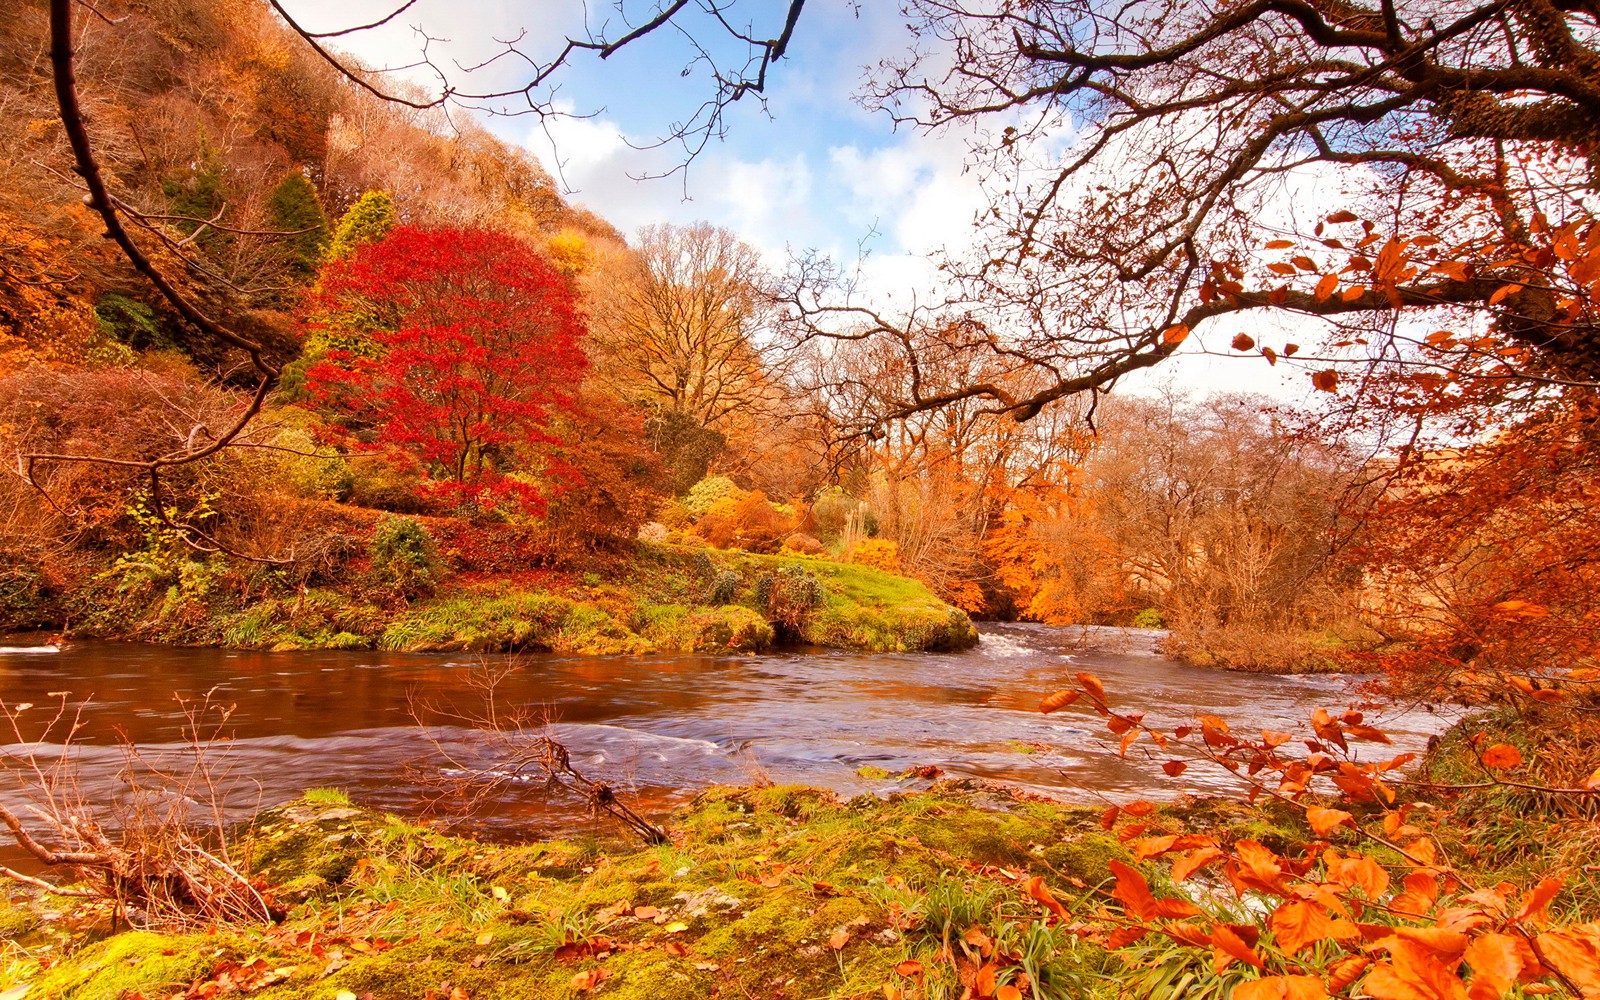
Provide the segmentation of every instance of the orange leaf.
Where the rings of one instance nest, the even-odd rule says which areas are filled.
[[[1178,840],[1177,835],[1166,835],[1158,837],[1147,838],[1136,841],[1131,845],[1136,861],[1144,861],[1165,853],[1173,849]]]
[[[1189,327],[1184,324],[1178,324],[1165,329],[1162,334],[1162,344],[1171,346],[1181,343],[1190,333]]]
[[[1390,887],[1390,876],[1374,859],[1363,855],[1342,858],[1330,851],[1325,856],[1329,879],[1342,885],[1361,888],[1369,900],[1377,900]]]
[[[1271,976],[1240,984],[1232,992],[1232,1000],[1324,1000],[1327,994],[1321,981],[1315,977],[1299,975],[1295,976]]]
[[[1337,371],[1329,368],[1312,374],[1312,380],[1314,388],[1327,392],[1336,392],[1339,378]]]
[[[1081,692],[1074,690],[1059,690],[1041,700],[1039,708],[1042,713],[1049,713],[1071,704],[1081,697]]]
[[[1176,777],[1180,775],[1187,769],[1187,765],[1184,761],[1178,760],[1169,760],[1162,765],[1163,770],[1169,777]],[[1595,773],[1600,776],[1600,770]]]
[[[995,1000],[1022,1000],[1022,993],[1013,985],[1008,984],[997,987],[995,994]]]
[[[1218,925],[1212,932],[1213,949],[1218,953],[1216,963],[1219,972],[1234,960],[1239,960],[1258,968],[1264,968],[1264,964],[1253,948],[1249,945],[1234,931],[1226,925]]]
[[[1340,210],[1331,214],[1326,217],[1326,221],[1330,223],[1345,223],[1358,221],[1358,216],[1347,210]]]
[[[1294,246],[1293,241],[1284,239],[1276,239],[1268,242],[1264,245],[1266,249],[1286,249]]]
[[[1487,749],[1482,756],[1482,763],[1489,768],[1499,770],[1514,768],[1520,765],[1523,761],[1522,755],[1516,747],[1506,744],[1495,744]]]
[[[1314,298],[1319,302],[1324,301],[1333,295],[1339,285],[1338,275],[1334,273],[1328,273],[1321,278],[1314,290]]]
[[[1040,876],[1035,876],[1027,880],[1023,887],[1027,895],[1034,900],[1044,906],[1059,918],[1064,919],[1069,915],[1066,910],[1052,895]]]
[[[973,986],[974,990],[979,996],[988,997],[993,995],[996,987],[996,980],[998,969],[994,963],[987,963],[978,970]]]
[[[1283,894],[1281,859],[1268,848],[1253,840],[1241,840],[1234,844],[1235,857],[1241,868],[1240,874],[1243,881],[1252,888]]]
[[[1249,351],[1255,346],[1255,342],[1253,338],[1244,333],[1239,333],[1233,339],[1231,345],[1234,350],[1239,351]]]
[[[1223,856],[1221,849],[1215,846],[1198,848],[1186,854],[1173,863],[1172,870],[1172,877],[1175,883],[1183,881],[1199,869]]]
[[[841,950],[847,945],[851,937],[848,931],[841,929],[832,934],[828,941],[829,946],[836,951]]]
[[[1546,909],[1549,903],[1564,886],[1564,879],[1556,876],[1542,881],[1525,895],[1516,919],[1520,921],[1528,921],[1536,923],[1543,923],[1548,919]]]
[[[1499,1000],[1521,972],[1522,963],[1516,940],[1506,934],[1490,933],[1473,940],[1462,956],[1474,971],[1468,986],[1468,1000]]]
[[[923,974],[924,968],[921,962],[914,960],[908,960],[900,963],[895,967],[895,972],[901,976],[910,978]]]
[[[1154,912],[1156,902],[1143,875],[1121,862],[1113,860],[1108,863],[1109,869],[1116,878],[1116,883],[1112,892],[1112,897],[1122,902],[1127,910],[1140,919],[1150,919]]]
[[[1269,920],[1277,944],[1292,956],[1308,945],[1327,938],[1331,922],[1326,912],[1319,905],[1304,901],[1299,901],[1284,904],[1274,911]]]
[[[1538,951],[1544,962],[1577,985],[1585,999],[1600,997],[1600,934],[1595,923],[1538,934]]]
[[[1380,1000],[1467,1000],[1466,988],[1460,979],[1423,947],[1414,943],[1396,941],[1391,948],[1391,960],[1374,965],[1362,985],[1363,992]]]
[[[1328,968],[1329,976],[1327,987],[1336,994],[1356,981],[1367,968],[1371,961],[1367,956],[1355,955],[1340,960]]]
[[[1085,691],[1098,700],[1103,702],[1107,699],[1104,686],[1098,677],[1089,673],[1077,673],[1076,678]]]
[[[1339,826],[1353,820],[1353,815],[1346,811],[1312,806],[1307,808],[1306,813],[1307,819],[1314,831],[1320,836],[1326,836]]]

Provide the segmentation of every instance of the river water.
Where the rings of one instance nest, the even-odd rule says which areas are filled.
[[[1227,776],[1200,765],[1170,780],[1139,743],[1124,760],[1096,716],[1078,704],[1046,717],[1036,710],[1041,695],[1068,685],[1077,670],[1098,674],[1118,708],[1144,711],[1152,724],[1176,725],[1200,712],[1226,717],[1236,728],[1299,731],[1315,706],[1342,709],[1362,701],[1349,677],[1235,674],[1185,666],[1158,655],[1153,631],[985,624],[981,644],[964,653],[888,655],[833,651],[800,651],[755,655],[611,658],[531,655],[513,657],[325,651],[279,653],[88,643],[57,652],[0,650],[0,699],[19,712],[23,739],[0,732],[0,759],[10,768],[28,756],[50,767],[66,756],[80,795],[96,806],[109,806],[128,796],[126,742],[138,746],[144,765],[183,771],[194,756],[184,739],[185,712],[177,697],[234,707],[221,731],[229,738],[208,751],[224,772],[222,794],[232,815],[291,799],[312,786],[342,787],[359,803],[411,814],[422,809],[428,786],[455,773],[438,750],[492,768],[498,743],[435,709],[480,716],[485,671],[503,673],[493,692],[499,711],[522,710],[570,747],[575,767],[613,784],[647,813],[662,813],[710,784],[765,780],[826,786],[847,794],[884,793],[926,784],[898,773],[931,764],[952,777],[990,778],[1087,804],[1233,790]],[[583,827],[594,820],[535,785],[523,785],[480,808],[474,822],[494,835],[533,836]],[[1423,710],[1385,713],[1368,709],[1368,716],[1397,740],[1397,748],[1374,747],[1374,756],[1419,748],[1448,721]],[[69,750],[58,731],[39,742],[39,728],[63,697],[83,723]],[[14,786],[1,792],[13,806],[22,803]],[[896,777],[862,776],[862,768],[878,768]]]

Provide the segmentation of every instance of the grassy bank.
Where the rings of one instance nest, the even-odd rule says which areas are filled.
[[[60,602],[72,633],[82,636],[267,649],[323,648],[470,651],[544,650],[588,654],[751,651],[783,642],[878,651],[951,650],[975,645],[978,636],[966,614],[941,602],[920,583],[866,566],[798,556],[784,557],[641,542],[635,550],[564,570],[482,570],[452,552],[422,556],[409,579],[363,558],[298,583],[280,572],[234,566],[225,556],[181,560],[169,572],[153,562],[106,571]]]
[[[1065,901],[1108,879],[1108,861],[1131,861],[1125,846],[1099,827],[1099,811],[946,785],[926,794],[842,802],[824,791],[793,787],[711,789],[669,821],[673,843],[647,849],[597,840],[499,847],[459,839],[347,805],[327,793],[265,813],[256,825],[255,864],[291,914],[280,927],[197,933],[106,932],[105,914],[48,900],[10,906],[0,921],[17,946],[0,972],[0,989],[31,981],[29,999],[198,996],[221,978],[263,1000],[352,996],[392,1000],[464,995],[474,1000],[595,995],[623,998],[882,996],[883,985],[925,997],[958,997],[979,964],[998,963],[1002,983],[1028,975],[1038,997],[1116,996],[1123,963],[1069,933],[1019,887],[1025,876],[1039,875]],[[1269,838],[1271,828],[1230,808],[1244,834]]]
[[[1555,924],[1578,924],[1600,910],[1600,885],[1592,861],[1596,823],[1572,795],[1548,802],[1528,788],[1483,785],[1473,740],[1516,740],[1540,774],[1565,779],[1569,759],[1502,712],[1469,720],[1440,739],[1410,784],[1396,784],[1405,802],[1400,836],[1438,845],[1439,861],[1422,872],[1391,845],[1366,843],[1378,880],[1353,943],[1316,939],[1307,952],[1280,940],[1298,928],[1269,917],[1277,897],[1229,891],[1237,872],[1202,871],[1178,888],[1166,861],[1141,860],[1148,845],[1191,833],[1281,859],[1344,864],[1363,843],[1353,825],[1312,833],[1299,809],[1269,800],[1253,806],[1212,798],[1104,813],[977,782],[936,782],[924,792],[843,801],[828,792],[798,787],[712,788],[665,821],[671,842],[649,847],[617,841],[602,827],[589,838],[519,845],[483,844],[366,810],[325,789],[263,814],[236,843],[285,917],[275,926],[116,931],[106,908],[16,888],[0,899],[0,996],[70,1000],[196,998],[240,993],[269,1000],[378,1000],[606,997],[675,1000],[726,997],[939,1000],[978,996],[1056,1000],[1227,997],[1265,975],[1244,962],[1222,963],[1188,923],[1120,939],[1105,932],[1107,912],[1142,905],[1113,866],[1140,871],[1157,897],[1196,904],[1280,962],[1284,953],[1325,972],[1410,918],[1406,895],[1448,874],[1426,906],[1443,919],[1465,920],[1471,885],[1558,885],[1549,914]],[[1382,808],[1345,801],[1357,824],[1381,826]],[[1403,931],[1435,941],[1458,931],[1424,926]],[[1510,996],[1551,995],[1529,981]],[[1464,787],[1446,795],[1426,782],[1455,782]]]

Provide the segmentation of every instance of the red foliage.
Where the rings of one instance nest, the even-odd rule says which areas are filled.
[[[448,505],[471,504],[490,509],[509,502],[533,514],[544,511],[547,489],[506,473],[515,467],[535,472],[546,481],[575,479],[574,471],[544,452],[559,439],[549,431],[554,418],[575,408],[575,387],[588,362],[579,344],[583,329],[570,283],[529,247],[506,235],[483,230],[400,228],[388,238],[326,268],[319,284],[308,329],[326,332],[335,343],[353,334],[370,338],[372,351],[338,348],[307,372],[314,397],[338,412],[349,444],[384,453],[399,464],[421,468],[424,492]]]

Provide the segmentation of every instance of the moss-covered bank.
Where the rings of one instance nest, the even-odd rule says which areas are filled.
[[[963,963],[938,957],[974,927],[1032,964],[1034,979],[1069,997],[1093,988],[1108,958],[1044,920],[1044,912],[1018,888],[1019,876],[1039,874],[1065,899],[1107,879],[1107,861],[1128,858],[1125,847],[1100,829],[1095,811],[946,786],[926,794],[845,802],[813,788],[777,787],[710,790],[670,820],[673,843],[651,849],[596,841],[497,846],[451,837],[345,804],[327,793],[267,812],[256,823],[255,866],[292,911],[281,927],[220,932],[106,934],[103,915],[15,901],[0,917],[15,945],[9,967],[0,962],[0,991],[30,981],[29,1000],[200,995],[220,975],[265,1000],[369,995],[378,1000],[448,997],[455,988],[474,1000],[584,995],[642,998],[881,996],[882,984],[922,982],[927,996],[959,995]]]
[[[274,649],[353,648],[496,651],[539,650],[591,654],[749,651],[785,642],[876,651],[950,650],[970,647],[979,638],[966,614],[940,601],[923,584],[869,567],[815,559],[643,543],[625,556],[598,560],[588,570],[431,574],[411,592],[367,566],[295,585],[260,573],[241,585],[224,557],[185,562],[165,579],[107,575],[73,598],[72,630],[77,635],[174,643]]]

